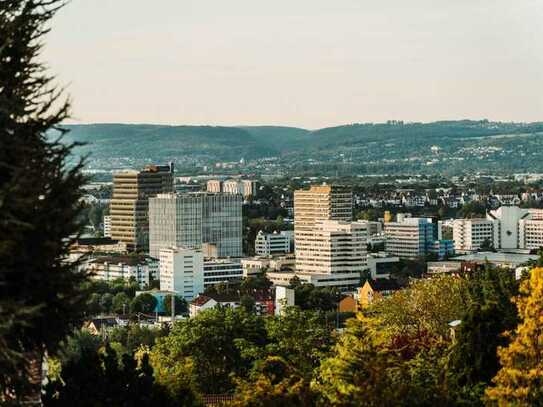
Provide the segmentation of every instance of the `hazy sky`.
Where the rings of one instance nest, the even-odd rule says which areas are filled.
[[[55,18],[44,55],[60,83],[67,86],[74,101],[73,114],[78,122],[123,122],[185,124],[283,124],[314,128],[345,123],[389,120],[424,121],[460,118],[484,118],[507,121],[543,121],[543,0],[139,0],[73,0]]]

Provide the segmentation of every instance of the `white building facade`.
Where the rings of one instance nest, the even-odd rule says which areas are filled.
[[[283,254],[291,252],[291,247],[293,243],[294,236],[293,231],[285,231],[270,233],[264,233],[260,230],[255,240],[255,254],[261,256],[268,256],[278,254]]]
[[[201,250],[177,247],[170,248],[162,248],[159,253],[160,265],[160,289],[167,291],[174,291],[180,296],[189,301],[204,292],[204,276],[203,255]]]

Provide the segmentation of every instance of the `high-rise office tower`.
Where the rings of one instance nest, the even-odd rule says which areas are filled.
[[[149,213],[150,223],[150,252],[152,256],[158,256],[160,249],[174,246],[179,247],[202,248],[205,257],[242,257],[242,200],[240,195],[217,193],[189,193],[187,194],[162,194],[150,199]]]
[[[202,224],[203,194],[194,193],[180,194],[169,193],[167,194],[159,194],[149,200],[149,237],[150,255],[158,258],[161,249],[171,247],[202,248]]]
[[[316,224],[318,221],[331,220],[335,220],[348,222],[352,221],[352,191],[348,188],[341,186],[326,185],[318,186],[314,185],[308,190],[299,190],[294,192],[294,210],[296,271],[304,271],[304,264],[313,257],[312,248]]]
[[[242,257],[242,197],[238,194],[220,194],[202,194],[202,237],[203,243],[207,245],[208,251],[204,248],[204,253],[209,257]]]
[[[322,285],[339,287],[347,289],[360,285],[361,272],[367,268],[366,254],[367,226],[364,222],[352,222],[352,191],[348,188],[340,186],[325,185],[321,186],[313,186],[308,190],[299,190],[294,193],[295,227],[295,272],[302,281],[307,281],[319,286]]]
[[[173,191],[173,174],[174,170],[173,163],[163,166],[151,165],[147,166],[141,171],[124,171],[116,173],[113,180],[114,186],[110,209],[111,223],[111,237],[127,244],[128,248],[134,250],[148,250],[148,233],[149,229],[148,212],[148,199],[158,194]]]

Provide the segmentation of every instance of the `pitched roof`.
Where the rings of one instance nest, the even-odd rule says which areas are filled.
[[[104,317],[102,318],[95,318],[90,320],[85,323],[85,326],[89,326],[92,323],[95,327],[97,330],[101,330],[103,326],[105,328],[113,327],[117,325],[118,325],[117,321],[115,317]]]
[[[239,302],[239,296],[234,294],[217,294],[213,293],[204,295],[202,294],[195,298],[191,303],[192,305],[199,306],[203,305],[212,299],[218,303],[224,303]]]

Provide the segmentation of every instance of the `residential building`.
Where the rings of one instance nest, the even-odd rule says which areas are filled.
[[[149,284],[151,280],[157,279],[159,275],[159,268],[158,259],[145,255],[107,255],[95,257],[87,263],[87,270],[92,273],[92,278],[105,281],[111,281],[121,279],[128,281],[132,279],[138,282],[139,286],[143,288]]]
[[[291,252],[294,238],[294,231],[285,231],[270,233],[264,233],[259,231],[255,240],[255,254],[259,256],[268,256],[278,254],[283,254]]]
[[[191,300],[204,292],[204,276],[203,255],[201,250],[188,248],[176,247],[170,248],[162,248],[159,253],[160,265],[160,289],[164,291],[174,291],[187,300]]]
[[[114,174],[113,181],[113,194],[110,207],[111,225],[111,237],[115,239],[126,243],[130,249],[147,251],[149,238],[148,201],[149,197],[155,196],[160,193],[173,192],[173,174],[174,170],[173,162],[166,166],[150,165],[146,167],[141,171],[124,171]]]
[[[220,306],[224,307],[237,308],[240,304],[240,300],[239,296],[224,295],[214,294],[208,294],[204,295],[202,294],[195,298],[189,305],[189,312],[191,318],[196,316],[200,312],[207,309],[211,309]]]
[[[240,262],[229,259],[205,259],[204,264],[204,288],[221,283],[227,283],[231,282],[236,283],[240,281],[243,277],[243,270]]]
[[[392,279],[381,279],[379,280],[371,281],[367,280],[362,287],[358,288],[358,300],[361,307],[365,307],[369,305],[373,302],[378,299],[392,294],[401,288],[397,281]]]
[[[430,219],[424,218],[398,217],[398,222],[387,222],[384,226],[386,239],[385,246],[385,251],[390,254],[402,258],[413,258],[425,256],[429,253],[436,236],[436,226]]]
[[[221,193],[189,193],[187,194],[162,194],[150,200],[149,208],[150,228],[150,245],[151,253],[156,254],[162,247],[180,246],[190,248],[202,248],[205,257],[242,257],[242,205],[241,196]]]
[[[356,312],[358,307],[357,306],[357,300],[354,295],[350,294],[351,295],[347,295],[343,296],[339,302],[338,306],[339,312]]]
[[[111,216],[109,215],[105,215],[103,218],[103,233],[104,237],[111,237]]]

